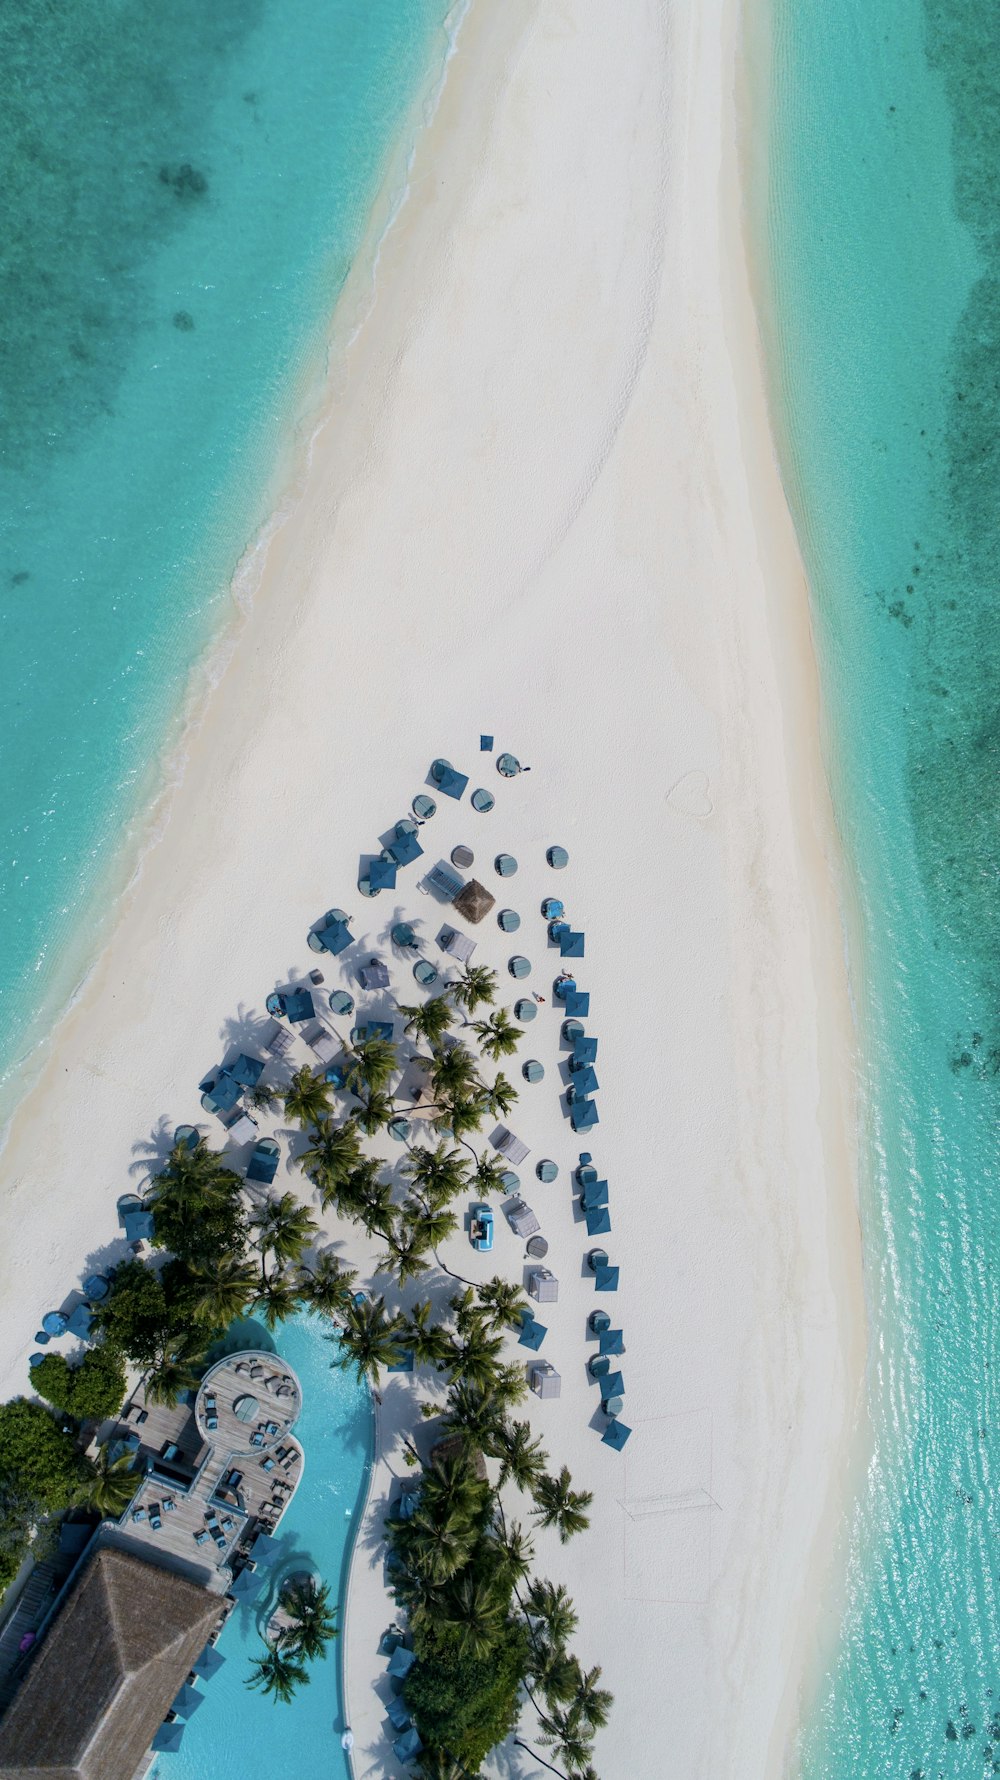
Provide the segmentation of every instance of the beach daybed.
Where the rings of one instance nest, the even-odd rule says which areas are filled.
[[[487,813],[494,808],[495,800],[492,793],[484,788],[478,788],[472,793],[471,802],[474,809],[479,813]]]
[[[504,1204],[504,1213],[514,1233],[522,1238],[529,1237],[540,1229],[539,1221],[531,1208],[518,1196]]]
[[[560,845],[554,845],[548,848],[546,855],[547,862],[551,868],[559,870],[564,869],[568,864],[569,858],[568,851]]]
[[[390,981],[388,970],[383,961],[377,958],[372,958],[369,963],[358,970],[358,979],[361,985],[365,990],[384,989],[389,987]]]
[[[428,888],[446,902],[453,902],[465,887],[462,879],[444,864],[438,864],[428,873],[425,881]]]
[[[276,1024],[274,1029],[265,1042],[265,1048],[270,1055],[280,1058],[284,1058],[292,1047],[293,1041],[293,1035],[284,1027]]]
[[[498,916],[498,924],[503,932],[509,934],[518,930],[521,923],[520,916],[515,910],[507,908],[502,910]]]
[[[340,1048],[340,1041],[318,1020],[303,1032],[303,1039],[323,1064],[330,1064]]]
[[[476,949],[477,942],[449,927],[444,927],[438,939],[438,944],[441,949],[462,963],[467,963],[473,955]]]
[[[239,1110],[226,1127],[227,1138],[234,1143],[239,1144],[251,1141],[256,1137],[258,1130],[257,1122],[245,1111]]]
[[[492,1146],[508,1161],[516,1167],[521,1164],[530,1153],[529,1148],[506,1127],[500,1126],[491,1139]]]

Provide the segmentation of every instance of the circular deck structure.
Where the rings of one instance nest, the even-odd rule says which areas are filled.
[[[301,1384],[284,1361],[267,1353],[247,1352],[226,1356],[209,1369],[200,1383],[195,1404],[195,1421],[202,1438],[236,1455],[262,1454],[287,1436],[300,1415],[302,1404]]]

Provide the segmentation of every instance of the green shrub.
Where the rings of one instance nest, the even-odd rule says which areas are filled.
[[[404,1683],[404,1697],[426,1746],[457,1759],[468,1773],[477,1773],[490,1750],[505,1739],[518,1719],[520,1683],[530,1667],[528,1638],[522,1626],[509,1620],[488,1656],[481,1659],[460,1655],[446,1644],[414,1639],[419,1654]]]
[[[32,1382],[39,1394],[79,1422],[102,1421],[116,1414],[122,1405],[126,1388],[125,1366],[121,1355],[113,1346],[102,1344],[90,1349],[78,1365],[72,1366],[60,1355],[47,1355],[32,1372]]]
[[[56,1511],[69,1505],[84,1472],[84,1466],[72,1435],[64,1433],[52,1415],[41,1406],[19,1397],[0,1405],[0,1494],[6,1489],[30,1496],[42,1512]]]
[[[161,1347],[169,1319],[166,1298],[161,1280],[151,1267],[138,1260],[131,1260],[115,1269],[108,1298],[95,1309],[95,1326],[104,1333],[105,1341],[143,1369],[153,1364]]]

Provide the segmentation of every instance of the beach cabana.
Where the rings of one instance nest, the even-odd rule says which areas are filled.
[[[515,857],[507,853],[499,853],[494,860],[495,869],[500,877],[509,878],[516,874],[518,867],[518,863]]]
[[[461,774],[445,759],[436,759],[432,764],[430,776],[440,792],[456,800],[461,799],[468,784],[468,775]]]
[[[430,987],[437,979],[439,972],[427,959],[421,959],[413,966],[413,976],[422,987]]]
[[[423,855],[423,850],[416,838],[415,833],[407,831],[400,835],[397,830],[396,838],[389,844],[387,851],[391,854],[396,866],[401,867],[408,865]]]
[[[622,1330],[608,1327],[601,1331],[599,1339],[599,1351],[601,1355],[623,1355],[625,1351]]]
[[[471,925],[478,925],[495,906],[495,898],[477,879],[471,879],[453,898],[455,908]]]
[[[323,948],[333,955],[338,955],[354,941],[345,920],[328,920],[324,926],[316,930],[316,935]]]
[[[547,849],[546,858],[550,867],[559,870],[564,869],[568,864],[569,858],[568,851],[560,845],[553,845]]]
[[[391,933],[392,943],[403,949],[414,949],[418,943],[416,934],[412,925],[407,922],[400,922],[393,926]]]
[[[525,1080],[532,1084],[537,1084],[543,1080],[545,1072],[542,1063],[536,1059],[528,1059],[522,1066],[522,1074]]]
[[[561,1376],[549,1361],[539,1361],[529,1368],[529,1385],[533,1392],[543,1400],[559,1398],[561,1391]]]
[[[502,909],[498,916],[498,925],[504,933],[511,934],[519,929],[521,922],[520,915],[513,909]]]
[[[453,903],[465,887],[462,879],[447,866],[439,863],[427,874],[426,884],[440,899]]]
[[[515,1166],[519,1166],[529,1154],[529,1148],[506,1127],[500,1126],[491,1139],[492,1145],[504,1158]]]
[[[395,1680],[401,1680],[405,1678],[416,1659],[415,1652],[400,1643],[392,1653],[386,1672],[389,1677]]]
[[[282,1010],[289,1021],[293,1023],[299,1023],[316,1017],[312,993],[302,987],[284,992],[281,996]]]
[[[586,1208],[586,1223],[588,1235],[595,1236],[611,1232],[611,1223],[609,1211],[606,1206]]]
[[[487,813],[494,808],[495,800],[492,794],[484,788],[479,788],[472,793],[471,800],[473,808],[479,813]]]
[[[616,1450],[620,1451],[630,1437],[632,1430],[618,1419],[614,1418],[609,1421],[602,1435],[602,1443],[607,1444]]]
[[[537,1016],[537,1006],[534,1001],[526,998],[516,1001],[514,1008],[515,1017],[523,1024],[531,1023]]]
[[[606,1265],[599,1265],[594,1269],[595,1279],[595,1290],[603,1292],[616,1292],[619,1284],[619,1266]]]
[[[516,980],[524,980],[530,974],[531,968],[530,961],[522,955],[513,955],[508,962],[508,969],[511,976]]]
[[[574,1041],[572,1057],[570,1061],[570,1067],[571,1071],[595,1062],[598,1049],[598,1038],[581,1035]]]
[[[477,942],[449,927],[444,927],[438,938],[438,943],[441,949],[462,963],[466,963],[470,960],[476,949]]]
[[[568,929],[559,934],[559,948],[561,957],[582,958],[585,954],[585,935],[581,932]]]
[[[246,1180],[270,1186],[275,1177],[280,1154],[279,1147],[275,1140],[266,1137],[259,1140],[253,1151],[247,1169]]]
[[[624,1395],[623,1375],[620,1371],[605,1373],[598,1381],[601,1395],[603,1401],[616,1397],[620,1397]]]
[[[529,1274],[527,1285],[529,1295],[539,1303],[554,1303],[558,1301],[559,1283],[557,1277],[546,1267],[535,1267]]]
[[[519,760],[512,754],[508,752],[502,752],[496,762],[498,772],[505,777],[511,778],[520,774],[521,768]]]
[[[542,1344],[548,1327],[536,1321],[530,1312],[525,1312],[523,1316],[519,1344],[528,1348],[532,1351],[537,1352]]]
[[[205,1078],[199,1085],[201,1093],[201,1104],[206,1111],[211,1111],[221,1118],[235,1107],[242,1097],[243,1090],[238,1082],[223,1071],[217,1075]]]
[[[372,861],[367,874],[370,888],[373,893],[386,889],[392,889],[396,887],[397,873],[397,866],[393,859],[386,860],[379,858]]]
[[[358,979],[361,985],[366,991],[388,988],[390,983],[389,973],[386,966],[382,960],[375,958],[358,970]]]
[[[338,1016],[348,1016],[353,1012],[355,1004],[354,999],[349,993],[343,990],[335,990],[329,994],[329,1005],[332,1012]]]
[[[523,1239],[529,1237],[540,1229],[539,1221],[531,1208],[521,1198],[517,1197],[503,1205],[504,1213],[514,1233]]]
[[[421,823],[431,819],[436,813],[436,802],[426,794],[422,793],[413,798],[411,806],[415,816]]]
[[[573,1073],[573,1086],[576,1096],[585,1097],[599,1090],[599,1081],[593,1066],[588,1064],[579,1066]]]
[[[119,1217],[127,1241],[133,1243],[151,1240],[153,1235],[153,1212],[146,1208],[138,1198],[133,1203],[127,1204],[123,1201],[119,1206]]]
[[[585,1018],[589,1015],[590,993],[577,990],[575,986],[567,990],[563,997],[565,1012],[575,1017]]]
[[[539,1161],[536,1167],[536,1173],[539,1180],[547,1184],[555,1180],[558,1175],[558,1167],[556,1163],[547,1158]]]
[[[595,1101],[588,1099],[582,1099],[573,1101],[570,1110],[570,1121],[574,1132],[582,1132],[592,1129],[599,1121],[599,1114]]]

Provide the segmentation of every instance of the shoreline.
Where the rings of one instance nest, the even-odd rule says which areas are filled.
[[[357,857],[443,746],[471,756],[478,728],[508,731],[536,770],[511,818],[520,856],[558,836],[574,859],[574,898],[595,941],[590,977],[608,1061],[598,1151],[617,1185],[614,1247],[624,1264],[632,1441],[623,1462],[592,1439],[567,1319],[564,1401],[534,1408],[557,1457],[596,1495],[593,1532],[551,1559],[581,1608],[581,1657],[600,1662],[617,1697],[610,1778],[663,1775],[648,1735],[649,1699],[671,1731],[672,1773],[709,1775],[738,1741],[748,1773],[778,1774],[791,1711],[804,1581],[826,1551],[815,1473],[839,1477],[859,1339],[841,1303],[844,1279],[856,1313],[859,1272],[851,1226],[849,1040],[835,857],[814,800],[824,792],[808,619],[767,422],[737,211],[716,212],[720,152],[732,200],[731,92],[736,20],[731,0],[696,18],[677,1],[668,28],[638,5],[616,29],[588,11],[541,16],[526,0],[498,17],[471,8],[434,119],[418,139],[409,194],[384,241],[370,309],[328,390],[290,506],[268,535],[259,591],[199,721],[155,851],[13,1124],[3,1261],[9,1303],[33,1296],[0,1352],[6,1390],[23,1388],[31,1327],[53,1291],[114,1258],[113,1197],[149,1168],[138,1139],[199,1113],[196,1080],[237,1033],[251,1038],[270,983],[309,964],[304,931],[354,881]],[[368,1620],[385,1598],[352,1571],[343,1652],[357,1736],[377,1734]],[[622,1507],[665,1490],[664,1477],[714,1503],[681,1527],[666,1492],[653,1516]],[[552,1213],[561,1251],[573,1235],[569,1210]],[[640,936],[641,985],[622,949]]]

